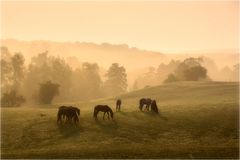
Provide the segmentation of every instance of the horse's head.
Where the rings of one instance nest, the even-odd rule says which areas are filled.
[[[76,108],[76,111],[79,117],[80,114],[80,109]]]
[[[156,101],[157,100],[153,100],[151,104],[155,106],[157,106]]]
[[[96,120],[97,118],[98,111],[95,106],[94,111],[93,118],[94,116]]]
[[[110,115],[113,120],[113,112],[114,111],[110,110]]]

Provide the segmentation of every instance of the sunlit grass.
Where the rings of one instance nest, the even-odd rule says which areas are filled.
[[[185,82],[165,85],[141,90],[120,96],[123,102],[122,111],[114,114],[114,121],[102,121],[102,115],[99,115],[99,122],[94,121],[92,112],[93,108],[96,104],[109,104],[115,111],[115,98],[110,98],[85,102],[72,102],[72,105],[78,106],[81,110],[81,116],[79,126],[70,125],[58,126],[56,122],[57,105],[45,106],[33,106],[17,108],[2,108],[2,140],[1,144],[2,158],[238,158],[238,136],[239,132],[238,123],[238,83],[203,83]],[[160,116],[138,111],[138,100],[142,97],[149,97],[157,100],[160,111]]]

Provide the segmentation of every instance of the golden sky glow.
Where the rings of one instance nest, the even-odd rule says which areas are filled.
[[[125,43],[139,48],[164,52],[179,52],[192,50],[224,49],[229,48],[238,48],[238,26],[238,12],[239,10],[237,1],[200,1],[196,2],[186,1],[174,1],[137,2],[131,1],[115,2],[111,1],[105,2],[63,1],[59,2],[55,1],[49,2],[50,1],[35,2],[31,1],[25,2],[4,1],[1,6],[2,20],[2,30],[1,37],[5,39],[8,38],[13,38],[21,40],[42,40],[65,41],[83,41],[99,43],[106,42],[116,44]]]

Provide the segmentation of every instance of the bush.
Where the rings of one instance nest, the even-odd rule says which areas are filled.
[[[169,74],[167,78],[164,82],[165,83],[175,82],[179,80],[178,79],[174,74]]]
[[[22,106],[20,105],[26,101],[24,97],[20,95],[17,95],[16,91],[14,90],[13,90],[8,93],[4,93],[1,99],[1,106],[8,107],[13,106],[11,107]]]
[[[207,71],[204,67],[200,66],[196,66],[189,68],[184,71],[185,80],[192,81],[197,81],[202,79],[206,79],[207,77]]]
[[[59,84],[55,84],[50,81],[47,81],[47,82],[40,84],[39,95],[39,102],[43,104],[51,104],[52,101],[54,97],[58,95],[59,93],[59,86],[60,86]]]
[[[197,58],[187,58],[182,62],[180,63],[174,72],[174,73],[168,75],[168,78],[164,81],[165,83],[179,81],[192,81],[207,80],[208,76],[207,75],[207,69],[202,66],[201,67],[200,61],[201,63],[201,59]]]

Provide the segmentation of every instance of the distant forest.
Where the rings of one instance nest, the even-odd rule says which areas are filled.
[[[54,56],[47,51],[38,54],[32,57],[28,65],[25,60],[24,54],[17,52],[12,53],[7,47],[1,47],[1,98],[2,102],[1,106],[19,106],[24,103],[35,104],[48,104],[53,102],[81,101],[105,97],[112,96],[117,96],[124,93],[152,86],[179,81],[209,81],[213,80],[230,81],[238,81],[239,64],[236,64],[231,67],[225,67],[220,70],[212,59],[205,57],[200,57],[196,58],[190,57],[183,60],[172,60],[167,63],[160,62],[158,67],[147,67],[136,74],[129,72],[128,74],[126,67],[122,64],[113,62],[107,69],[97,63],[83,62],[75,67],[71,66],[71,62],[67,61],[66,58],[58,56]],[[130,85],[128,81],[128,76],[134,77],[134,82]]]

